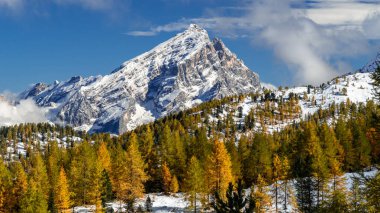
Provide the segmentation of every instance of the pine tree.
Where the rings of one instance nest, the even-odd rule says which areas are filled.
[[[153,204],[151,199],[149,195],[146,200],[145,205],[146,212],[152,212],[153,210]]]
[[[106,202],[110,201],[115,198],[112,190],[112,185],[111,180],[109,174],[106,170],[103,170],[102,175],[102,190],[101,194],[102,198],[102,205],[105,206]]]
[[[218,192],[224,200],[225,198],[225,193],[228,187],[228,184],[233,181],[231,163],[230,157],[225,147],[223,142],[216,141],[215,139],[212,153],[209,157],[207,164],[206,179],[209,179],[210,184],[209,193],[214,194],[212,193]]]
[[[185,180],[186,187],[188,195],[189,195],[190,207],[194,208],[194,212],[196,212],[197,200],[197,195],[202,193],[203,191],[204,193],[204,172],[199,162],[195,156],[192,156],[189,164],[187,174]]]
[[[247,212],[249,201],[244,194],[244,192],[241,180],[238,180],[237,190],[235,191],[232,183],[229,183],[229,186],[227,191],[226,192],[226,200],[228,201],[224,201],[218,193],[215,194],[215,200],[213,203],[213,207],[216,213],[236,213]]]
[[[59,173],[59,177],[56,186],[55,190],[54,203],[59,212],[64,212],[70,208],[72,203],[70,197],[69,185],[68,184],[66,173],[63,167],[62,166]]]
[[[179,130],[177,130],[173,132],[173,140],[172,142],[174,146],[174,153],[171,153],[172,157],[173,155],[175,159],[175,163],[172,168],[173,168],[173,175],[175,174],[179,180],[182,180],[186,170],[186,154],[185,150],[184,143],[180,136]]]
[[[244,177],[246,184],[251,185],[256,181],[259,174],[266,179],[270,180],[272,175],[272,156],[270,146],[271,139],[265,134],[259,133],[254,136],[254,140],[251,149],[250,154],[247,160],[248,167],[244,171]],[[250,166],[254,164],[256,166]]]
[[[371,165],[371,155],[370,157],[371,151],[371,146],[361,126],[357,120],[353,120],[355,121],[352,121],[353,131],[353,147],[355,160],[356,164],[352,167],[356,170],[367,167]]]

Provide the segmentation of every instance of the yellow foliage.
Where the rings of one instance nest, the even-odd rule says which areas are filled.
[[[62,211],[66,210],[70,208],[72,203],[71,204],[69,188],[65,171],[63,167],[61,167],[59,174],[58,181],[56,185],[55,191],[54,202],[55,205],[58,210]]]
[[[209,157],[207,165],[206,178],[208,179],[209,187],[209,193],[217,192],[224,197],[229,184],[229,183],[233,181],[231,161],[228,153],[223,142],[215,141],[213,147],[212,153]]]

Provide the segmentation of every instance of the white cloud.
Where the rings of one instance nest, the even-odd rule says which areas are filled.
[[[8,125],[12,125],[20,123],[32,123],[47,122],[46,113],[48,112],[44,109],[37,106],[34,101],[29,99],[27,100],[22,100],[16,104],[11,104],[12,100],[10,102],[8,97],[5,101],[3,96],[0,101],[0,126]]]
[[[380,12],[380,5],[378,1],[372,1],[366,2],[354,0],[319,0],[309,4],[312,8],[307,9],[307,16],[314,21],[319,24],[326,25],[332,25],[355,26],[360,28],[360,26],[366,19],[370,15],[377,12]]]
[[[290,6],[296,1],[284,0],[280,3],[275,0],[266,0],[254,3],[247,18],[253,23],[251,29],[252,34],[256,36],[255,41],[259,40],[260,42],[265,44],[274,51],[279,58],[286,63],[291,70],[295,71],[294,82],[299,83],[318,84],[330,79],[341,72],[341,62],[332,60],[334,56],[339,55],[340,57],[351,56],[364,53],[367,49],[367,42],[363,34],[355,30],[344,28],[335,28],[318,24],[309,18],[306,10],[294,9]],[[347,72],[352,70],[344,70]]]
[[[182,19],[176,22],[160,26],[154,27],[147,31],[136,31],[128,34],[138,36],[147,35],[151,36],[161,32],[179,31],[184,29],[191,23],[196,23],[214,32],[220,36],[229,37],[239,37],[246,36],[251,38],[254,44],[263,45],[273,50],[279,59],[286,63],[290,70],[294,71],[294,83],[318,84],[330,79],[336,75],[352,71],[345,59],[367,53],[370,48],[368,38],[380,39],[380,17],[376,11],[380,10],[379,1],[367,2],[352,0],[321,0],[306,2],[302,0],[257,0],[245,5],[241,16],[230,17],[226,16],[218,16],[186,19]]]

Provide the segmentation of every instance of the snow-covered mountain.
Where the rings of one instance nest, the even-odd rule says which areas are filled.
[[[61,124],[68,124],[75,127],[92,132],[106,132],[121,133],[168,114],[188,108],[205,101],[231,95],[253,92],[261,87],[258,75],[245,66],[223,43],[220,39],[209,40],[208,32],[196,25],[191,25],[188,29],[145,53],[124,63],[117,69],[107,76],[73,77],[67,81],[54,83],[50,85],[40,83],[20,95],[22,99],[33,98],[39,106],[49,108],[50,119]]]

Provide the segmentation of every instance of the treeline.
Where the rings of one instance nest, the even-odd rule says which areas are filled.
[[[230,133],[228,137],[222,132],[196,119],[197,115],[185,114],[168,117],[138,128],[134,131],[117,137],[112,137],[108,134],[81,135],[84,141],[67,146],[62,146],[63,141],[58,142],[50,141],[46,147],[30,146],[27,156],[20,156],[19,161],[7,161],[1,164],[0,181],[0,211],[5,212],[60,212],[74,206],[94,204],[100,212],[107,201],[119,200],[130,205],[145,192],[162,192],[167,193],[186,192],[193,207],[196,199],[201,200],[206,208],[211,205],[212,195],[217,192],[224,196],[229,183],[242,179],[245,188],[256,186],[253,190],[261,196],[258,202],[262,212],[270,208],[270,201],[296,206],[304,212],[314,212],[338,203],[351,210],[359,207],[350,206],[352,198],[345,191],[341,176],[345,172],[359,171],[372,165],[378,164],[380,159],[380,130],[378,110],[374,102],[369,102],[365,105],[341,105],[339,117],[334,118],[326,115],[333,113],[331,109],[323,110],[303,122],[289,126],[282,131],[271,134],[260,132],[249,134]],[[52,139],[54,134],[58,138],[79,135],[70,129],[50,126],[46,124],[35,125],[30,124],[1,129],[1,146],[14,144],[15,138],[32,144],[34,135],[42,131]],[[273,184],[277,196],[269,197],[272,193],[264,190],[268,184]],[[297,179],[296,192],[291,192],[290,179]],[[364,201],[360,201],[360,208],[365,208]]]

